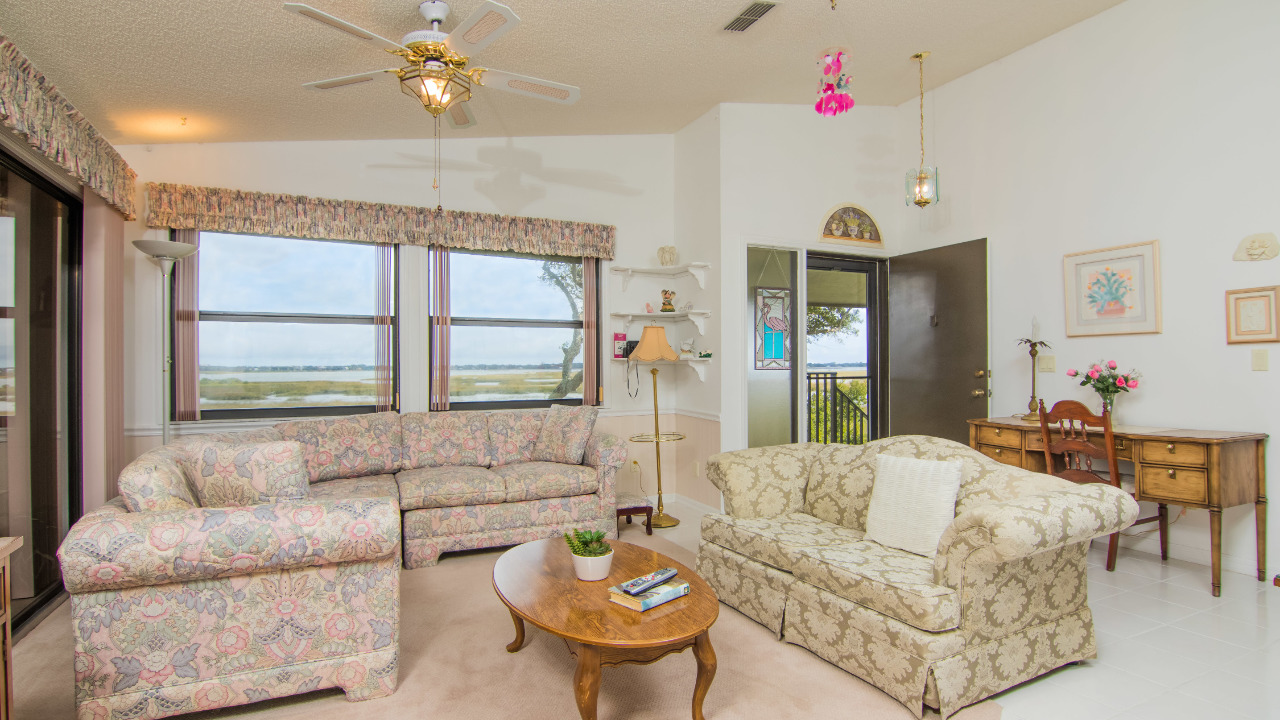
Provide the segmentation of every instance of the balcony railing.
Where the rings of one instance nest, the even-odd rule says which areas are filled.
[[[837,372],[806,372],[809,404],[808,418],[809,422],[809,441],[824,443],[861,444],[868,440],[868,416],[864,408],[840,386]],[[855,378],[854,382],[864,382]]]

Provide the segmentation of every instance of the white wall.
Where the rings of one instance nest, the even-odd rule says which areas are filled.
[[[895,149],[898,115],[896,108],[860,107],[834,118],[819,116],[808,106],[730,104],[720,106],[721,206],[721,343],[726,360],[719,368],[721,372],[721,447],[726,450],[747,447],[746,382],[752,342],[746,310],[746,249],[748,245],[819,251],[872,257],[898,253],[904,242],[899,226],[902,197],[894,178],[902,173]],[[841,203],[854,203],[866,209],[878,223],[886,247],[879,249],[820,243],[818,239],[827,211]]]
[[[1124,424],[1280,433],[1280,371],[1250,372],[1250,347],[1225,344],[1224,290],[1280,283],[1280,262],[1234,263],[1230,255],[1243,235],[1280,231],[1280,179],[1271,167],[1280,155],[1280,97],[1275,84],[1280,66],[1272,47],[1280,19],[1280,4],[1270,0],[1131,0],[929,93],[926,111],[931,139],[929,159],[941,168],[943,203],[925,210],[902,208],[904,252],[987,236],[990,256],[990,349],[993,365],[992,415],[1026,411],[1028,356],[1014,341],[1029,334],[1035,316],[1057,359],[1058,374],[1038,376],[1040,396],[1048,401],[1072,397],[1097,406],[1097,396],[1067,380],[1062,372],[1103,357],[1142,371],[1143,386],[1117,400],[1117,419]],[[1163,317],[1162,334],[1066,338],[1062,285],[1063,254],[1153,239],[1160,240]],[[1255,566],[1252,506],[1224,511],[1224,560],[1226,567],[1249,573]],[[1208,513],[1192,510],[1172,529],[1173,556],[1208,562]],[[896,164],[905,169],[917,162],[918,105],[913,101],[898,108],[902,142]],[[1280,522],[1273,511],[1269,536],[1273,568],[1280,555]],[[1140,541],[1141,549],[1155,551],[1154,534]],[[1269,464],[1272,478],[1280,466],[1274,447]]]

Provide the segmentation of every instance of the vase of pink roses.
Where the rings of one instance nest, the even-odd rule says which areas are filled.
[[[1096,362],[1084,371],[1069,369],[1066,373],[1068,377],[1080,379],[1080,387],[1089,386],[1102,397],[1105,412],[1109,415],[1113,414],[1115,397],[1122,392],[1130,392],[1138,387],[1140,374],[1134,369],[1126,373],[1120,373],[1117,369],[1119,364],[1113,360]]]

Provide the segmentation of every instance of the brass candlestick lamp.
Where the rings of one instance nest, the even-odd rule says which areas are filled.
[[[1052,348],[1048,342],[1030,338],[1022,338],[1017,341],[1019,345],[1028,345],[1031,362],[1031,395],[1028,406],[1028,413],[1018,417],[1023,420],[1030,422],[1039,420],[1039,404],[1037,396],[1036,385],[1037,358],[1041,347]]]

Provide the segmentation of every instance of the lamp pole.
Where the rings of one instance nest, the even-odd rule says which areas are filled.
[[[176,262],[197,252],[197,246],[190,244],[164,240],[137,240],[132,243],[142,252],[153,258],[159,263],[162,275],[162,347],[161,351],[162,367],[161,391],[162,401],[162,443],[166,445],[170,442],[171,433],[170,426],[172,354],[171,325],[171,304],[170,279]]]

